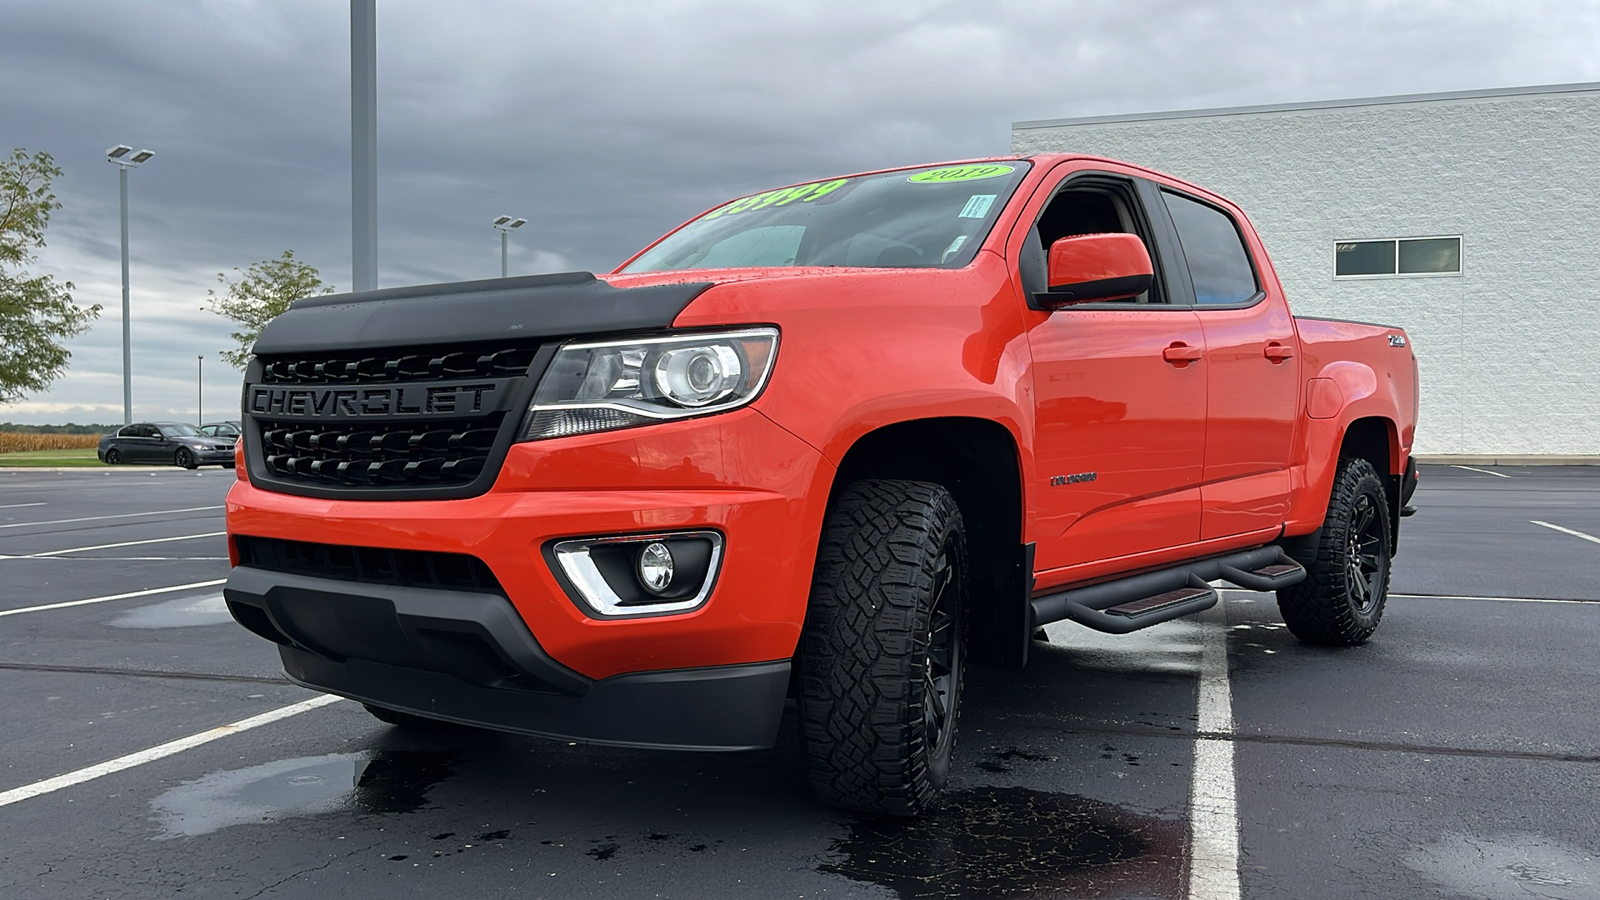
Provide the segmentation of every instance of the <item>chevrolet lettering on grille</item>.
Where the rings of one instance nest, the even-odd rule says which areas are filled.
[[[441,385],[402,385],[366,387],[282,387],[252,386],[247,407],[252,414],[260,416],[331,419],[348,419],[352,418],[480,414],[498,409],[502,385],[495,382]]]

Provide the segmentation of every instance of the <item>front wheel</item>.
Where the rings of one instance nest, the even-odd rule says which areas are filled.
[[[1308,576],[1300,583],[1277,591],[1279,609],[1291,633],[1307,643],[1327,645],[1354,645],[1366,641],[1376,629],[1383,614],[1388,589],[1392,551],[1392,539],[1385,487],[1371,463],[1364,459],[1346,458],[1340,461],[1315,558],[1307,564]]]
[[[186,448],[179,448],[175,453],[174,461],[176,465],[192,470],[198,468],[198,463],[191,452]]]
[[[935,799],[948,780],[961,692],[965,648],[966,550],[961,514],[949,492],[937,484],[873,479],[848,485],[829,512],[820,544],[802,644],[800,714],[809,775],[814,791],[827,802],[859,812],[909,816],[921,812]]]

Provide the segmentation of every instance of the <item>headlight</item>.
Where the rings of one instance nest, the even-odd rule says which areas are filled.
[[[528,440],[575,435],[730,410],[750,402],[760,391],[772,369],[777,350],[778,330],[768,327],[726,332],[602,342],[585,341],[567,344],[558,351],[539,382],[520,439]]]

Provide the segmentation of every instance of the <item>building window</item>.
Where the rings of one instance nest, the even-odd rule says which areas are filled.
[[[1461,236],[1432,237],[1335,242],[1335,278],[1351,278],[1441,275],[1459,275],[1461,271]]]

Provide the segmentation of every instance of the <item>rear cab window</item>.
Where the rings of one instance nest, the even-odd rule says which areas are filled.
[[[1161,194],[1178,236],[1192,282],[1196,303],[1200,305],[1231,305],[1252,303],[1260,292],[1259,282],[1236,222],[1225,211],[1185,196],[1164,189]]]

